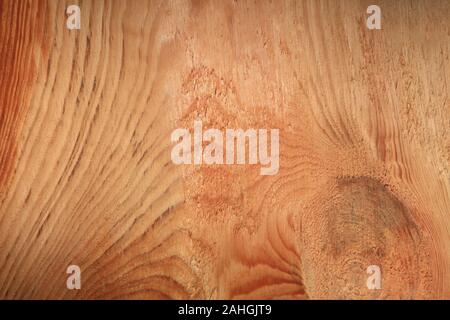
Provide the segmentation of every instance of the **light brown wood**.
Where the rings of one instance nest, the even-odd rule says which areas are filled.
[[[366,29],[368,1],[33,1],[0,0],[0,298],[167,299],[273,299],[361,298],[365,299],[420,298],[450,298],[450,116],[449,87],[450,1],[376,1],[382,11],[382,30]],[[171,160],[171,132],[178,127],[192,128],[194,120],[201,119],[205,128],[280,128],[280,169],[277,175],[261,176],[258,165],[174,165]],[[66,268],[73,263],[81,267],[82,290],[66,289]],[[81,8],[81,30],[66,29],[66,6],[78,3]],[[381,266],[382,289],[368,290],[366,268],[371,265]]]

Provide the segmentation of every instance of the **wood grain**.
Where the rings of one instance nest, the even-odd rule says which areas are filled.
[[[0,297],[11,299],[321,299],[333,298],[390,299],[450,299],[450,118],[449,85],[450,4],[447,0],[376,1],[382,10],[382,30],[368,30],[365,25],[369,0],[256,1],[80,1],[0,0]],[[192,128],[195,119],[201,119],[206,128],[280,128],[280,170],[276,176],[260,176],[258,165],[174,165],[171,160],[171,132],[178,127]],[[66,268],[73,263],[82,269],[82,290],[66,289]],[[65,10],[71,3],[81,6],[81,30],[67,30]],[[382,289],[370,291],[366,286],[368,265],[380,265],[382,272]]]

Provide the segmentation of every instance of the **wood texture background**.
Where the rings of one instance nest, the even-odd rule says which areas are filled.
[[[287,299],[330,298],[450,298],[450,117],[449,86],[450,2],[445,0],[375,1],[382,8],[382,30],[369,31],[365,26],[367,6],[374,1],[116,1],[30,1],[0,0],[0,298],[15,298],[122,298]],[[194,119],[201,119],[206,128],[280,128],[280,174],[273,176],[259,176],[259,166],[176,166],[170,160],[170,134],[176,127],[192,127]],[[67,30],[65,9],[69,4],[81,4],[81,30]],[[81,266],[82,290],[66,289],[66,269],[71,263]],[[368,290],[366,268],[374,263],[382,269],[382,290]]]

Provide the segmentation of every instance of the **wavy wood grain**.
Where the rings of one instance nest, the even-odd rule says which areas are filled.
[[[450,3],[446,1],[377,1],[382,10],[382,30],[369,31],[365,26],[367,1],[88,1],[0,0],[0,298],[167,299],[274,299],[361,298],[365,299],[420,298],[450,298],[450,108],[448,84],[450,80]],[[280,128],[280,170],[276,176],[261,176],[257,165],[175,166],[170,160],[170,133],[177,127],[191,128],[197,118],[208,128]],[[73,263],[82,269],[82,290],[66,289],[66,268]],[[81,6],[81,30],[66,29],[66,6],[77,3]],[[368,290],[366,268],[375,264],[382,268],[382,290]]]

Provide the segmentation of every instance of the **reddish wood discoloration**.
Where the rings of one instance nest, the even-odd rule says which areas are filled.
[[[36,55],[42,43],[45,20],[45,11],[46,3],[42,1],[26,1],[0,0],[0,7],[0,89],[0,194],[3,193],[14,170],[17,151],[18,136],[25,116],[31,95],[31,89],[36,73]]]

